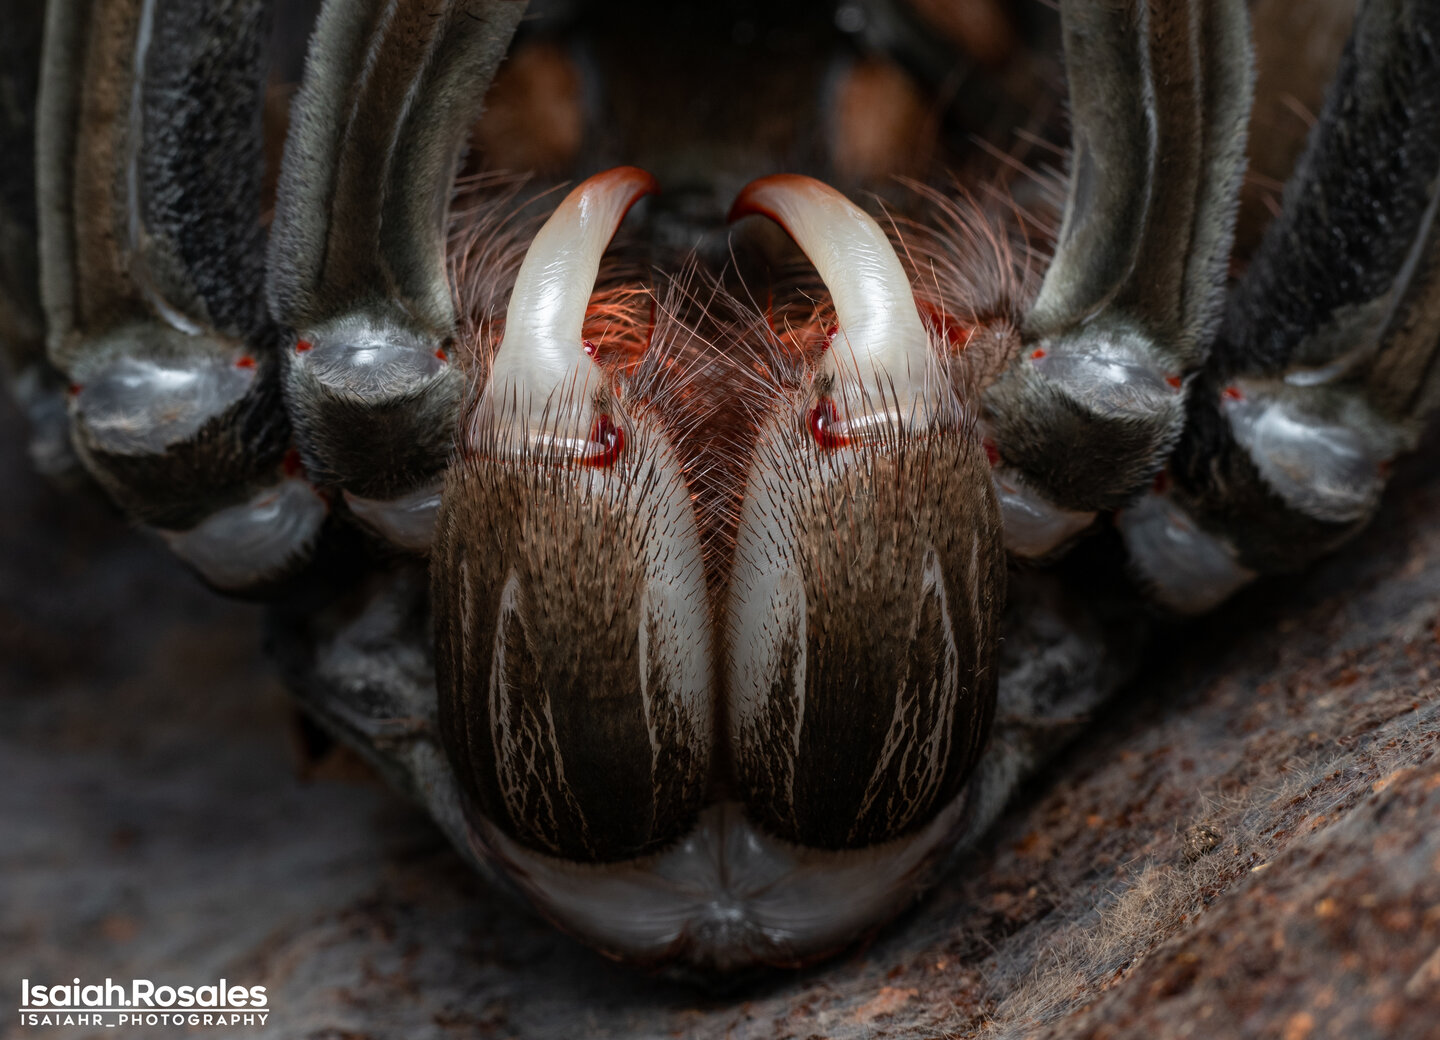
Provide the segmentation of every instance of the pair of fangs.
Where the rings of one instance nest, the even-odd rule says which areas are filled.
[[[732,222],[753,214],[771,218],[785,230],[815,266],[833,301],[838,326],[815,371],[811,428],[821,446],[835,447],[866,442],[897,430],[926,428],[949,400],[904,268],[878,222],[836,190],[810,177],[783,173],[754,180],[738,194],[728,216]],[[623,449],[623,430],[602,408],[603,377],[581,330],[603,255],[629,209],[644,196],[660,191],[653,175],[627,165],[596,174],[570,192],[535,237],[518,272],[481,412],[483,424],[553,461],[608,467]]]

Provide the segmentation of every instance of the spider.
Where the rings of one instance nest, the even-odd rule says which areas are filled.
[[[520,30],[524,0],[325,0],[317,16],[278,154],[266,79],[299,37],[294,10],[262,0],[54,0],[8,8],[0,325],[15,393],[32,417],[37,462],[59,472],[68,459],[219,591],[270,599],[275,654],[306,711],[419,801],[475,867],[604,954],[707,975],[821,959],[878,928],[922,893],[953,852],[981,835],[1019,782],[1121,684],[1152,613],[1209,611],[1257,575],[1295,570],[1353,535],[1375,510],[1392,458],[1412,447],[1439,397],[1440,7],[1429,0],[1361,0],[1326,98],[1264,236],[1237,248],[1235,229],[1255,87],[1249,9],[1241,0],[1059,0],[1058,12],[876,0],[862,4],[540,5]],[[857,40],[945,98],[941,121],[1009,117],[1001,76],[985,74],[984,40],[1057,36],[1069,85],[1067,178],[1024,177],[1013,189],[922,181],[859,192],[919,127],[893,75],[855,58]],[[1102,573],[1123,548],[1127,577]]]

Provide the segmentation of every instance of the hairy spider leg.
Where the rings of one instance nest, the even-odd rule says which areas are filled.
[[[1221,285],[1231,244],[1251,93],[1249,24],[1242,0],[1189,0],[1166,4],[1101,0],[1061,0],[1060,10],[1072,119],[1069,187],[1054,256],[1023,326],[1024,347],[1007,370],[984,390],[984,431],[996,450],[1009,547],[1020,556],[1045,556],[1090,524],[1097,512],[1123,506],[1144,490],[1178,439],[1185,421],[1186,383],[1204,361],[1221,300]]]
[[[1188,613],[1210,608],[1257,573],[1295,570],[1349,538],[1374,514],[1395,456],[1413,447],[1440,398],[1440,223],[1440,7],[1427,0],[1369,0],[1362,4],[1330,92],[1275,219],[1230,300],[1209,362],[1192,390],[1185,433],[1170,462],[1169,477],[1118,518],[1137,571],[1159,600]]]
[[[451,357],[456,318],[446,267],[447,214],[461,154],[486,92],[525,8],[524,0],[448,0],[438,4],[337,0],[322,7],[287,135],[269,251],[267,296],[272,313],[291,338],[280,352],[286,404],[306,466],[319,485],[338,492],[351,513],[394,545],[421,555],[428,550],[466,379]]]
[[[47,323],[49,360],[66,378],[73,445],[91,474],[132,517],[157,531],[207,582],[226,590],[247,590],[281,581],[306,564],[328,516],[328,504],[285,457],[291,441],[280,398],[274,329],[263,303],[262,108],[271,10],[266,0],[200,5],[113,0],[49,4],[45,29],[36,131],[40,288]]]

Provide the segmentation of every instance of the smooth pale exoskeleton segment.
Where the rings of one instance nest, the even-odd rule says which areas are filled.
[[[586,180],[565,199],[531,244],[511,297],[503,342],[443,490],[432,566],[440,730],[470,812],[533,855],[571,864],[626,861],[662,848],[692,826],[708,789],[714,706],[712,619],[697,524],[676,450],[643,406],[621,416],[608,376],[589,356],[580,332],[603,252],[628,208],[655,185],[645,172],[623,167]]]
[[[599,368],[585,347],[581,328],[605,250],[627,212],[640,198],[659,189],[652,175],[635,167],[619,167],[591,177],[573,190],[536,235],[517,275],[506,317],[504,337],[493,358],[485,396],[477,415],[480,428],[514,437],[509,443],[532,450],[542,445],[559,457],[590,454],[606,445],[589,440],[591,431],[613,436],[613,426],[596,428],[595,397],[605,390]]]
[[[742,504],[729,598],[728,733],[740,796],[756,825],[781,838],[813,849],[856,849],[883,845],[920,832],[958,798],[985,741],[994,705],[996,620],[1002,605],[1005,567],[999,513],[985,454],[965,411],[948,384],[898,259],[878,224],[837,192],[808,178],[785,176],[760,180],[742,192],[733,214],[760,213],[777,220],[815,264],[833,299],[839,325],[807,391],[780,403],[760,432]]]
[[[763,215],[777,222],[805,252],[832,295],[838,326],[814,373],[817,395],[832,402],[821,420],[834,438],[864,438],[892,428],[925,429],[951,398],[900,261],[877,222],[838,191],[810,177],[783,174],[754,180],[739,193],[729,213],[732,221],[750,215]]]

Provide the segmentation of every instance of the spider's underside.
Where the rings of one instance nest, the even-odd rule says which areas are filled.
[[[1374,510],[1390,460],[1412,444],[1439,395],[1440,10],[1425,0],[1365,0],[1278,214],[1244,256],[1232,249],[1253,87],[1248,9],[1237,0],[1059,4],[1071,123],[1069,185],[1054,223],[1032,199],[1024,222],[977,187],[963,200],[920,186],[895,195],[880,221],[806,173],[853,187],[885,170],[852,142],[863,65],[832,26],[860,20],[860,41],[926,76],[927,4],[812,5],[772,29],[743,3],[701,15],[549,9],[521,32],[484,122],[480,102],[525,9],[517,0],[429,3],[329,0],[321,7],[286,136],[267,233],[264,91],[272,10],[263,0],[51,0],[43,18],[12,3],[19,44],[7,67],[2,333],[17,393],[35,419],[39,461],[59,470],[71,445],[87,474],[217,588],[275,597],[275,645],[307,709],[423,802],[460,849],[567,929],[618,957],[720,970],[822,957],[885,921],[923,890],[950,851],[981,833],[1015,787],[1124,677],[1145,623],[1116,580],[1077,587],[1052,571],[1009,568],[1005,558],[1048,561],[1111,515],[1139,585],[1166,608],[1204,611],[1258,574],[1297,568],[1355,533]],[[456,177],[473,131],[475,163],[529,162],[539,178]],[[574,106],[538,105],[557,79],[538,60],[590,84]],[[761,116],[777,97],[798,110],[781,135]],[[666,78],[706,84],[696,98],[655,88]],[[591,175],[561,199],[548,178]],[[734,99],[712,95],[729,78],[750,85]],[[566,118],[520,129],[536,110]],[[638,40],[657,78],[635,69]]]

